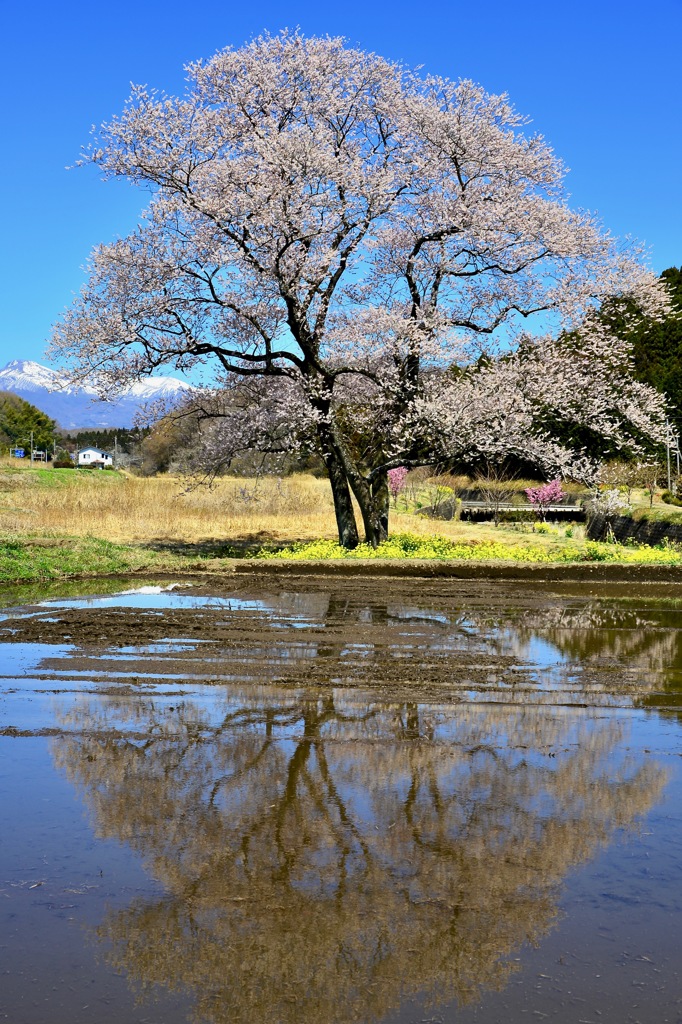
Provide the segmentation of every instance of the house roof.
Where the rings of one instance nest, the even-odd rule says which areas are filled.
[[[92,446],[88,446],[78,450],[77,454],[79,455],[88,452],[94,452],[100,455],[108,457],[113,458],[112,454],[101,449],[96,448]]]

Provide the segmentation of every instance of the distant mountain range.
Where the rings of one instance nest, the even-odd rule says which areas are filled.
[[[94,386],[67,384],[65,376],[36,362],[27,360],[12,360],[0,372],[0,391],[12,392],[39,408],[65,429],[90,428],[130,427],[139,410],[150,403],[162,399],[171,401],[191,390],[191,385],[180,379],[168,376],[151,377],[135,383],[113,402],[101,401]]]

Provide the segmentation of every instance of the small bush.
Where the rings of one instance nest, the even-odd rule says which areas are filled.
[[[662,493],[661,498],[662,501],[667,504],[679,507],[682,507],[682,500],[667,490]]]
[[[585,545],[585,561],[591,561],[602,562],[610,559],[611,553],[608,545],[602,542],[588,541]]]
[[[53,468],[58,469],[74,469],[76,464],[70,459],[65,459],[61,458],[53,461]]]

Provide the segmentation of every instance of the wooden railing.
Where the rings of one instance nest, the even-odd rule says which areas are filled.
[[[502,502],[498,503],[489,501],[485,501],[463,500],[461,504],[461,510],[484,511],[493,511],[532,512],[536,509],[529,503],[516,504],[509,502]],[[558,513],[556,512],[567,513],[573,512],[577,514],[584,512],[583,506],[578,504],[564,504],[558,503],[544,507],[545,514]]]

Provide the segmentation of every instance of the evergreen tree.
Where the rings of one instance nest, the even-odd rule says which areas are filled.
[[[668,285],[675,313],[663,322],[645,327],[636,332],[633,338],[636,377],[642,381],[650,384],[667,395],[672,409],[671,419],[678,433],[682,436],[682,268],[673,267],[663,271],[661,277]]]
[[[56,423],[46,414],[25,400],[10,392],[0,392],[0,446],[5,447],[23,447],[29,452],[31,441],[31,434],[33,431],[33,448],[51,453],[56,437]]]
[[[80,449],[91,446],[112,453],[116,447],[119,452],[131,454],[149,432],[149,428],[132,429],[116,428],[101,429],[94,428],[79,430],[75,433],[64,435],[69,448]]]
[[[682,438],[682,268],[671,267],[662,272],[660,279],[666,283],[673,308],[672,314],[660,322],[653,322],[643,317],[633,326],[631,322],[626,325],[625,315],[633,313],[633,307],[621,301],[605,304],[602,311],[603,317],[612,329],[621,336],[627,337],[632,342],[636,379],[652,386],[667,396],[670,406],[670,419],[678,434]]]

